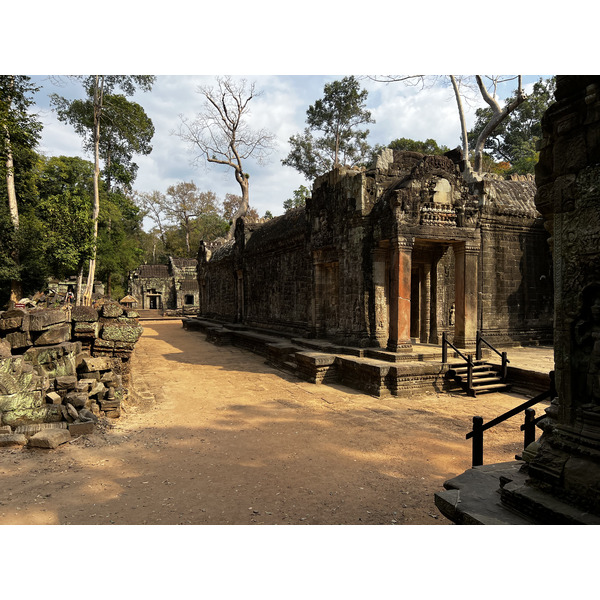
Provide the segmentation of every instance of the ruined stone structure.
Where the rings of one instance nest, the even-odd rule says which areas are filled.
[[[165,311],[178,310],[197,311],[199,304],[199,295],[196,271],[197,259],[186,259],[169,257],[169,263],[156,265],[142,265],[129,274],[128,293],[138,299],[138,309],[155,309]]]
[[[554,344],[556,395],[541,424],[543,433],[528,465],[491,465],[471,470],[445,484],[449,491],[436,495],[436,503],[445,515],[459,523],[482,522],[600,524],[600,89],[600,76],[558,76],[555,96],[557,102],[549,107],[542,121],[543,137],[536,173],[537,190],[536,205],[545,218],[553,254],[554,276]]]
[[[546,232],[534,203],[535,184],[531,179],[507,180],[496,178],[466,181],[460,173],[460,156],[454,161],[448,156],[432,156],[385,149],[370,170],[339,168],[317,179],[305,206],[261,224],[249,224],[239,218],[233,240],[219,246],[202,243],[198,255],[199,315],[309,338],[325,338],[335,343],[362,348],[374,347],[396,352],[410,352],[413,342],[439,344],[444,331],[457,346],[466,347],[474,343],[477,329],[491,342],[503,345],[550,342],[552,335],[552,278]]]
[[[42,435],[42,430],[61,429],[74,434],[90,433],[99,414],[118,418],[122,401],[126,398],[130,382],[130,358],[142,330],[136,311],[123,309],[118,303],[107,302],[97,309],[92,307],[67,307],[56,309],[10,310],[0,313],[0,445],[26,443],[29,436]],[[45,436],[39,443],[49,443]]]

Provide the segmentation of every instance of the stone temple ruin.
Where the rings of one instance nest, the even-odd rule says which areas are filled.
[[[0,313],[0,446],[26,445],[51,448],[75,436],[92,432],[99,416],[120,417],[121,403],[127,397],[130,380],[130,359],[136,343],[142,332],[137,313],[132,310],[125,310],[116,302],[106,302],[98,308],[79,306],[54,309],[12,309]]]
[[[128,280],[128,292],[138,303],[132,307],[141,310],[156,310],[167,315],[177,312],[196,313],[199,307],[199,293],[196,272],[197,259],[190,259],[169,257],[169,264],[145,264],[130,272]]]
[[[553,254],[555,307],[554,316],[554,347],[556,395],[540,424],[543,434],[530,451],[532,456],[527,465],[517,462],[476,467],[445,483],[446,491],[436,494],[436,505],[445,516],[457,523],[529,524],[600,524],[600,141],[600,76],[558,76],[555,96],[557,102],[549,107],[542,121],[543,137],[536,173],[537,192],[536,204],[547,224]]]
[[[271,363],[311,381],[338,381],[376,395],[401,392],[425,385],[441,385],[443,372],[438,345],[444,334],[460,348],[473,347],[478,330],[494,345],[551,343],[553,306],[551,262],[543,220],[534,203],[535,185],[532,178],[463,178],[460,151],[437,156],[385,149],[370,169],[338,168],[317,179],[305,206],[258,225],[237,220],[234,239],[221,245],[202,243],[198,255],[199,317],[185,321],[183,326],[205,331],[212,342],[236,344],[263,353]]]

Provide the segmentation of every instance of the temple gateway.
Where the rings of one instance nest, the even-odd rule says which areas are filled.
[[[306,206],[259,224],[249,224],[242,218],[237,220],[234,239],[219,245],[201,242],[198,257],[199,314],[206,318],[242,324],[306,338],[324,338],[346,346],[381,348],[391,352],[410,352],[412,344],[439,344],[443,333],[460,348],[471,346],[478,330],[492,343],[504,346],[552,342],[553,301],[551,259],[544,222],[534,203],[535,185],[532,177],[516,177],[511,180],[491,175],[482,177],[467,173],[458,150],[439,157],[385,148],[370,169],[338,168],[316,179]]]

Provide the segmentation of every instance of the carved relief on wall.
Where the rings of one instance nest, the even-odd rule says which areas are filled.
[[[572,340],[573,344],[572,365],[576,375],[573,379],[574,389],[579,404],[584,406],[591,404],[600,407],[600,283],[594,283],[587,286],[581,294],[582,306],[578,320],[574,324]]]

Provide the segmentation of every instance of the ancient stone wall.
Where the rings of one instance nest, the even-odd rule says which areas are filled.
[[[0,424],[16,433],[22,430],[35,434],[36,426],[46,423],[64,423],[64,427],[76,429],[83,423],[94,422],[100,414],[118,418],[122,401],[126,398],[130,381],[130,359],[136,343],[142,332],[137,313],[110,301],[97,309],[91,307],[27,310],[16,309],[0,312]]]
[[[474,343],[477,329],[501,345],[551,341],[552,313],[549,253],[542,221],[533,203],[535,187],[531,180],[507,181],[500,178],[469,182],[462,177],[458,164],[448,156],[432,156],[384,149],[371,169],[338,168],[316,179],[305,208],[292,211],[263,224],[247,225],[242,218],[237,222],[235,239],[217,247],[202,243],[198,257],[198,279],[200,290],[200,315],[321,338],[344,345],[406,348],[413,341],[440,343],[443,332],[463,346]],[[399,286],[398,269],[403,269],[402,290]]]
[[[309,256],[306,250],[306,222],[304,209],[295,209],[280,217],[272,219],[253,230],[245,230],[245,224],[240,220],[236,234],[239,262],[236,271],[239,277],[240,294],[243,288],[243,310],[245,323],[272,329],[284,329],[302,335],[308,334],[307,316],[310,312],[310,303],[312,283],[309,265]]]

